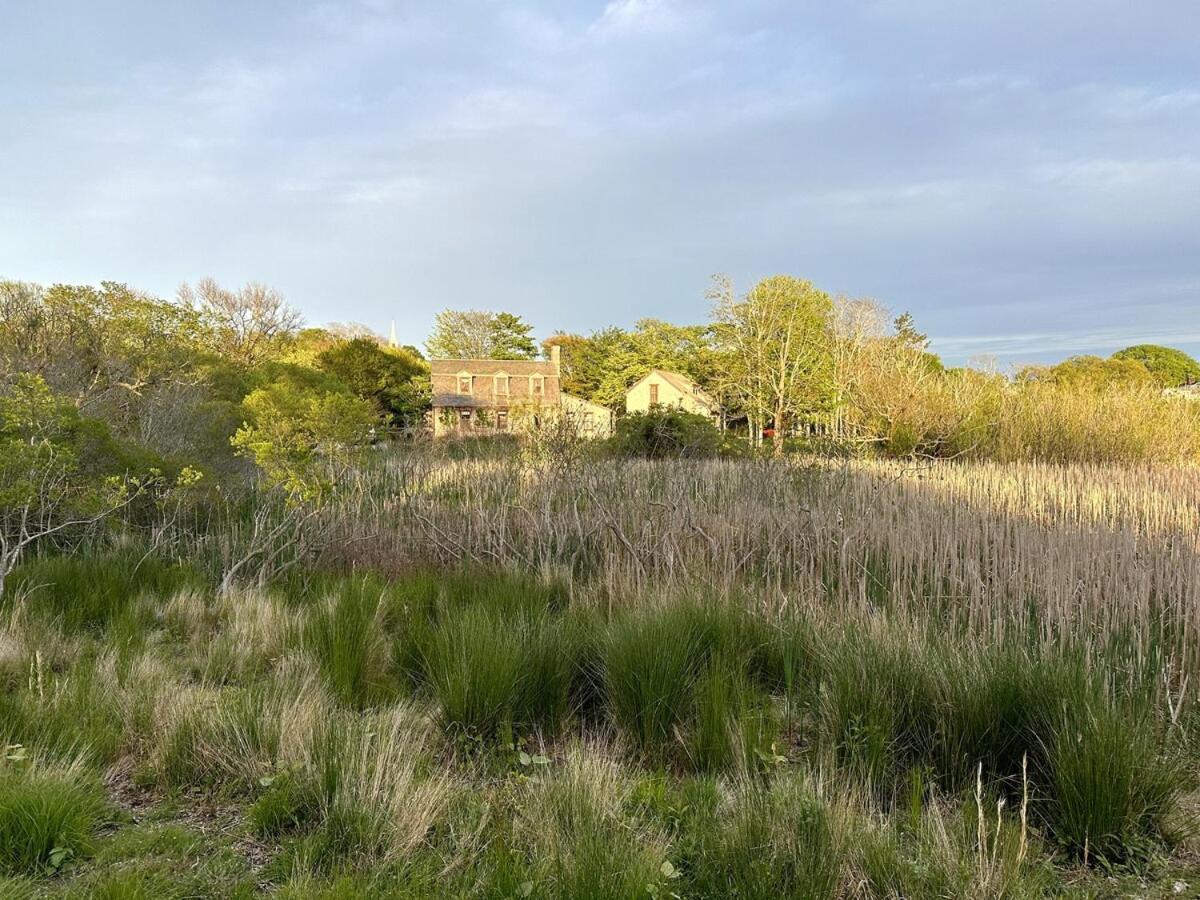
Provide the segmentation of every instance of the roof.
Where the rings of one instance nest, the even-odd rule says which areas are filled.
[[[501,373],[520,376],[533,375],[555,376],[559,373],[552,360],[442,359],[432,359],[430,363],[431,375],[456,375],[463,371],[473,375],[493,375]]]
[[[611,410],[605,406],[565,392],[560,392],[560,403],[564,406],[576,406],[611,415]]]
[[[653,368],[629,387],[628,391],[652,375],[657,375],[684,394],[692,396],[701,402],[715,409],[715,401],[688,377],[680,373]]]

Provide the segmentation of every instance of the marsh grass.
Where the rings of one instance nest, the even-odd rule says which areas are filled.
[[[39,875],[87,854],[92,846],[93,834],[106,815],[108,806],[99,781],[80,760],[65,764],[43,763],[39,761],[19,761],[9,758],[0,762],[0,872],[10,875]]]
[[[336,593],[314,606],[309,612],[303,634],[303,645],[316,659],[334,696],[352,707],[363,708],[394,693],[395,682],[391,668],[390,641],[385,629],[386,608],[380,588],[368,579],[347,581]]]
[[[99,554],[81,554],[41,557],[26,562],[14,569],[5,592],[5,601],[17,596],[40,616],[58,622],[68,632],[105,628],[134,610],[137,599],[145,595],[164,597],[184,588],[201,584],[201,576],[194,570],[150,557],[140,547],[135,546]],[[134,632],[148,624],[143,616],[139,621],[125,623],[127,631]]]
[[[183,886],[194,895],[232,895],[266,879],[284,896],[722,896],[1037,897],[1064,890],[1065,873],[1148,871],[1194,831],[1187,814],[1196,768],[1196,537],[1200,532],[1192,474],[1100,469],[851,466],[842,472],[787,465],[672,464],[544,472],[489,458],[414,468],[418,483],[380,475],[372,506],[347,523],[342,546],[366,553],[351,573],[298,568],[281,581],[218,593],[191,572],[126,543],[111,554],[26,563],[0,615],[0,740],[39,761],[17,772],[39,797],[73,797],[72,804],[23,801],[22,811],[85,809],[63,827],[79,859],[96,847],[95,862],[61,880],[78,896],[139,896]],[[205,869],[195,855],[219,856],[213,843],[142,865],[105,855],[111,836],[96,834],[101,778],[164,803],[210,805],[249,820],[253,841],[272,856],[261,872]],[[37,852],[18,851],[26,861],[4,869],[40,895],[53,887]],[[454,554],[416,526],[416,517],[456,530]],[[389,487],[407,490],[408,508],[392,507]]]
[[[541,896],[587,900],[651,895],[669,884],[662,865],[668,862],[668,842],[663,834],[629,816],[627,810],[634,783],[606,748],[599,746],[576,746],[569,751],[563,767],[532,784],[523,815],[522,838],[532,864],[534,883],[531,890]]]
[[[697,896],[709,898],[736,897],[758,900],[780,897],[792,897],[816,900],[840,896],[849,880],[850,821],[845,798],[829,798],[814,780],[798,773],[785,773],[764,785],[756,781],[737,782],[726,809],[718,814],[719,827],[713,829],[703,853],[698,858],[693,882]]]

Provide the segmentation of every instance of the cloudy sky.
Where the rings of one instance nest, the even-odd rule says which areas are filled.
[[[1200,352],[1200,6],[1195,0],[1022,0],[985,4],[946,0],[790,0],[537,2],[225,0],[0,0],[0,276],[41,282],[118,280],[167,296],[184,280],[261,281],[277,286],[314,322],[354,320],[419,343],[443,306],[506,309],[522,314],[544,335],[555,329],[582,331],[650,316],[681,322],[704,320],[709,275],[727,271],[740,286],[781,271],[912,313],[952,362],[988,352],[1005,361],[1049,359],[1154,340]]]

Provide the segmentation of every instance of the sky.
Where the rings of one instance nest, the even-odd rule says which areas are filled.
[[[540,336],[656,317],[680,323],[705,321],[710,277],[726,272],[740,289],[778,272],[803,276],[826,290],[910,311],[948,362],[989,354],[1008,365],[1157,341],[1200,353],[1200,5],[1194,0],[1013,0],[987,4],[945,0],[621,0],[586,2],[207,0],[0,0],[0,277],[47,283],[117,281],[163,296],[206,275],[230,286],[256,280],[279,288],[311,323],[356,321],[419,345],[442,307],[508,310],[527,318]]]

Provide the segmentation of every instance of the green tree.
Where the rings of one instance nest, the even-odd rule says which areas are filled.
[[[1142,344],[1125,348],[1113,354],[1112,358],[1116,360],[1127,360],[1140,362],[1164,387],[1175,387],[1200,381],[1200,362],[1188,354],[1178,349],[1153,344]]]
[[[161,473],[148,467],[137,476],[126,469],[128,462],[118,451],[102,424],[85,420],[70,401],[53,393],[40,375],[23,373],[0,385],[0,595],[6,578],[28,548],[45,539],[62,537],[66,533],[85,531],[130,504],[144,492],[161,481]]]
[[[295,502],[320,500],[336,486],[338,473],[351,461],[355,452],[369,440],[371,428],[376,419],[370,403],[347,392],[314,389],[293,379],[282,378],[252,392],[242,401],[246,419],[230,441],[238,453],[253,460],[261,471],[267,485],[281,488]]]
[[[430,394],[427,365],[404,350],[382,347],[374,340],[365,337],[337,343],[321,352],[316,360],[319,367],[346,385],[357,396],[371,402],[377,414],[396,426],[413,425],[420,421],[429,406]]]
[[[831,297],[806,280],[780,275],[759,281],[743,298],[736,297],[728,279],[717,278],[710,296],[714,301],[714,317],[728,364],[724,386],[729,395],[736,398],[749,417],[753,432],[771,422],[775,454],[782,454],[784,437],[799,419],[830,406],[833,390],[833,303]]]
[[[452,359],[533,359],[537,353],[537,346],[531,335],[533,329],[518,316],[507,312],[498,313],[476,310],[443,310],[436,315],[433,333],[425,344],[430,357]]]
[[[1145,386],[1153,383],[1155,378],[1140,360],[1131,358],[1104,358],[1092,355],[1078,355],[1052,366],[1026,368],[1017,375],[1019,381],[1038,381],[1084,389],[1098,390],[1121,386]]]

